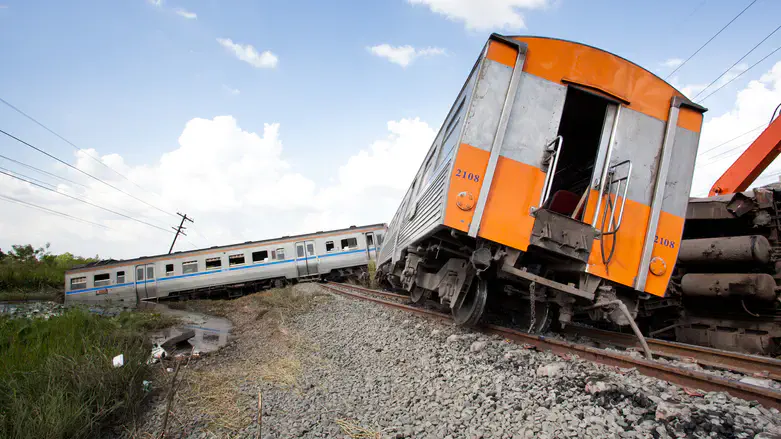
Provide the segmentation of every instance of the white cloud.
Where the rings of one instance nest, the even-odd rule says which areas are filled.
[[[450,20],[463,22],[468,29],[479,30],[522,29],[526,27],[523,17],[519,11],[521,9],[532,9],[543,8],[548,4],[548,0],[422,0],[406,0],[412,5],[426,5],[434,12],[444,15]]]
[[[236,96],[240,94],[240,90],[239,89],[230,87],[224,84],[223,83],[223,88],[227,93],[231,95]]]
[[[147,3],[157,7],[161,7],[163,2],[163,0],[147,0]]]
[[[257,68],[275,68],[278,63],[278,57],[272,52],[267,50],[259,53],[253,46],[248,44],[244,45],[235,43],[230,39],[221,38],[217,38],[217,41],[224,47],[230,51],[239,59],[248,63]]]
[[[758,79],[750,81],[746,87],[738,92],[733,108],[725,113],[711,118],[703,126],[692,190],[693,196],[705,196],[715,181],[739,156],[758,135],[763,129],[758,129],[724,145],[721,144],[753,129],[768,123],[772,112],[781,101],[781,60]],[[778,180],[778,174],[781,169],[781,163],[776,159],[758,179],[755,185],[763,185]],[[738,72],[744,70],[746,66],[739,66]],[[715,89],[715,84],[710,90]],[[720,82],[726,82],[723,78]]]
[[[175,10],[176,14],[187,19],[197,19],[197,15],[195,12],[191,12],[181,8]]]
[[[406,67],[410,64],[417,58],[430,56],[443,55],[446,53],[444,49],[435,47],[431,47],[422,49],[417,49],[409,45],[401,46],[391,46],[388,44],[382,44],[367,48],[371,53],[377,56],[385,58],[394,63]]]
[[[675,68],[679,66],[683,63],[683,59],[677,58],[670,58],[661,63],[664,67],[673,68]]]
[[[182,211],[195,219],[186,238],[177,242],[177,250],[188,250],[191,242],[200,247],[232,243],[355,225],[390,221],[435,135],[434,130],[418,118],[387,122],[388,133],[347,160],[339,169],[335,181],[318,183],[296,171],[286,158],[279,124],[265,124],[259,133],[243,130],[232,116],[220,116],[212,119],[195,118],[187,122],[178,139],[178,145],[152,162],[133,166],[117,154],[101,155],[95,150],[86,151],[152,192],[144,192],[81,152],[75,153],[73,165],[169,212]],[[114,230],[108,230],[60,218],[0,200],[0,247],[29,242],[37,246],[52,241],[52,251],[91,255],[99,252],[103,257],[128,258],[166,252],[173,236],[132,221],[0,175],[3,194],[103,224]],[[62,166],[51,170],[87,186],[59,184],[58,191],[90,199],[96,204],[140,218],[166,229],[178,223],[177,219],[131,199],[71,169]]]

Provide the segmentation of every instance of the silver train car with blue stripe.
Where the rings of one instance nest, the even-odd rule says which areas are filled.
[[[318,279],[341,280],[346,278],[365,276],[369,262],[376,259],[387,228],[384,223],[273,239],[120,261],[102,261],[65,272],[65,303],[116,302],[133,302],[174,297],[186,297],[225,289],[238,294],[252,292],[266,288],[283,286],[296,281]]]

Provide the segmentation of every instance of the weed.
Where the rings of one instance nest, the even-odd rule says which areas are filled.
[[[0,438],[80,438],[95,437],[102,428],[112,423],[133,417],[143,396],[142,382],[149,372],[146,362],[150,352],[142,331],[159,326],[165,319],[150,313],[124,314],[115,318],[104,318],[79,309],[71,309],[62,315],[48,320],[0,318]],[[112,359],[117,354],[124,354],[124,367],[113,368]]]

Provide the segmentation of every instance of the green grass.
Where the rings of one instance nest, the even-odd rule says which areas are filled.
[[[61,316],[49,320],[0,318],[0,438],[86,438],[96,436],[102,428],[112,423],[124,421],[135,415],[143,395],[142,381],[150,375],[150,367],[145,363],[151,353],[143,332],[171,323],[168,319],[149,313],[125,313],[113,318],[100,317],[80,309],[71,309]],[[125,366],[118,368],[112,367],[112,357],[124,353]]]
[[[377,287],[376,278],[376,263],[374,260],[370,260],[368,264],[369,280],[369,287],[371,288],[375,288]]]

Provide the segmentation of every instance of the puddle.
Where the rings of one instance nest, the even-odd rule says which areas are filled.
[[[151,310],[178,318],[182,322],[180,326],[152,333],[151,338],[154,343],[161,343],[169,338],[177,336],[187,331],[192,330],[195,336],[177,346],[171,354],[180,353],[189,353],[193,346],[196,351],[203,353],[213,352],[227,344],[232,327],[232,323],[227,319],[190,311],[173,309],[162,303],[142,302],[140,308]]]

